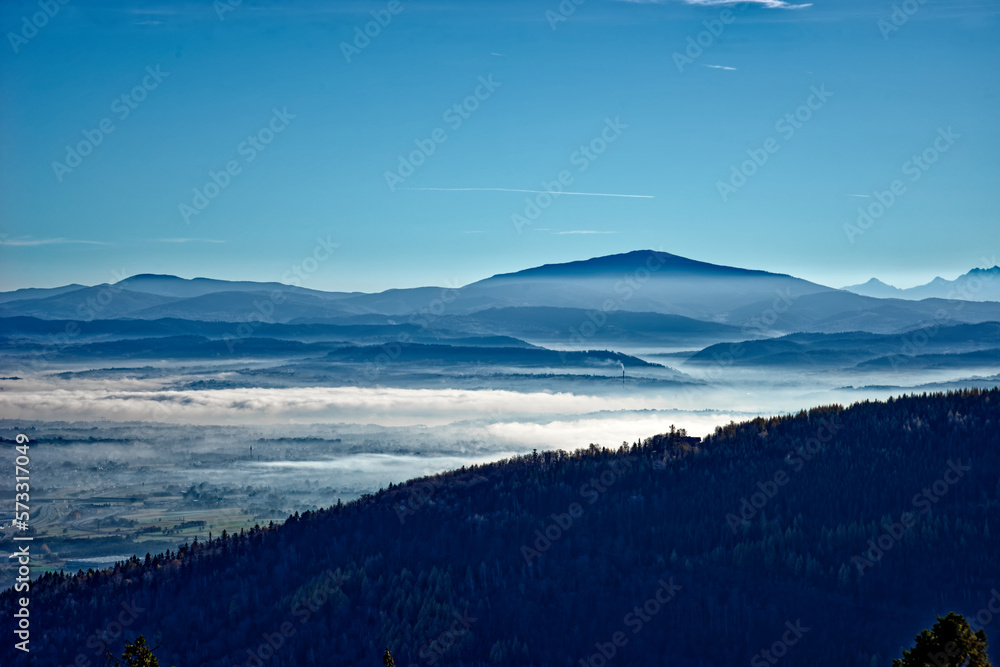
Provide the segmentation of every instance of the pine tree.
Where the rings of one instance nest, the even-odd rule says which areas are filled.
[[[926,665],[938,665],[942,667],[992,667],[987,652],[987,637],[983,629],[974,633],[963,616],[952,612],[943,618],[939,617],[931,630],[923,630],[915,639],[916,643],[913,649],[903,652],[903,658],[894,660],[893,667],[922,667]]]
[[[159,662],[152,649],[147,646],[144,635],[139,635],[131,645],[127,643],[121,659],[116,658],[107,651],[106,656],[109,667],[159,667]]]

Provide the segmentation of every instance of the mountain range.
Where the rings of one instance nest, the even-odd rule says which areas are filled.
[[[329,292],[267,282],[233,281],[141,274],[114,283],[92,286],[70,285],[49,289],[24,289],[0,294],[0,318],[31,317],[48,320],[158,320],[166,318],[195,321],[245,323],[257,331],[263,324],[416,325],[425,331],[447,330],[467,335],[505,335],[532,340],[562,340],[568,344],[627,338],[636,343],[667,340],[687,344],[705,340],[746,339],[800,332],[834,333],[852,331],[896,333],[926,326],[943,317],[950,324],[1000,321],[1000,301],[945,298],[938,294],[916,302],[910,293],[907,297],[859,294],[860,288],[839,290],[783,274],[716,265],[652,250],[643,250],[573,262],[546,265],[494,276],[454,289],[427,287],[387,290],[379,293]],[[963,286],[979,285],[976,296],[991,296],[1000,286],[992,282],[1000,267],[966,273]]]
[[[833,334],[811,333],[798,333],[774,338],[741,342],[739,348],[739,353],[725,357],[729,364],[751,366],[777,366],[792,365],[816,368],[834,368],[857,367],[870,369],[883,368],[895,369],[901,365],[910,370],[917,364],[929,364],[932,360],[940,365],[950,361],[953,366],[997,366],[1000,361],[1000,322],[965,324],[936,328],[934,335],[909,341],[904,336],[855,332]],[[731,345],[721,343],[707,347],[688,358],[685,363],[693,365],[711,364],[730,351]]]
[[[976,268],[952,281],[937,276],[928,283],[910,288],[901,289],[885,283],[873,277],[865,283],[843,287],[843,290],[866,296],[881,298],[894,298],[916,300],[931,298],[953,299],[975,301],[1000,301],[1000,281],[993,282],[1000,277],[1000,265],[985,269]]]

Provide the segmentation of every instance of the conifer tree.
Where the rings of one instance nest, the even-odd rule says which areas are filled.
[[[952,612],[943,617],[939,617],[931,630],[923,630],[915,639],[916,643],[913,649],[903,652],[903,658],[894,660],[893,667],[922,667],[926,665],[936,665],[940,667],[992,667],[987,652],[987,638],[984,630],[973,632],[963,615]]]

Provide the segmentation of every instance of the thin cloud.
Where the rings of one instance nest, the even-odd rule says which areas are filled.
[[[0,239],[0,245],[9,246],[17,246],[21,247],[46,245],[69,244],[104,245],[112,245],[108,243],[86,240],[69,239],[60,237],[59,238],[43,239],[24,238],[16,239]]]
[[[614,231],[608,231],[586,230],[569,230],[567,231],[556,231],[552,233],[559,235],[584,235],[607,234],[616,234],[620,232]]]
[[[655,198],[654,196],[646,195],[604,193],[568,192],[565,191],[557,193],[544,190],[515,189],[509,188],[437,188],[429,187],[427,188],[400,188],[407,190],[432,191],[449,191],[453,192],[474,191],[488,191],[509,192],[568,195],[577,196],[590,196],[613,197],[636,198]]]
[[[195,242],[220,244],[225,242],[224,240],[180,237],[181,238],[168,238],[150,239],[150,242],[161,243],[190,243]]]
[[[176,7],[137,7],[135,8],[128,8],[124,10],[127,14],[142,15],[179,15],[184,11]]]
[[[870,195],[862,194],[849,194],[846,196],[853,197],[866,198],[870,198]]]
[[[699,6],[730,6],[740,4],[748,4],[770,9],[800,9],[811,7],[813,3],[797,4],[792,4],[784,0],[678,0],[685,4]],[[671,0],[619,0],[619,1],[637,4],[663,4]]]
[[[728,66],[717,65],[707,64],[703,64],[703,66],[709,68],[725,70],[730,71],[737,71],[737,68]]]
[[[497,52],[492,52],[489,54],[494,56],[501,57],[506,57],[506,54],[496,53]]]

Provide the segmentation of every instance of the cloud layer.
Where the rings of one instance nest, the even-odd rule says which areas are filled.
[[[740,4],[748,4],[770,9],[800,9],[811,7],[813,3],[797,4],[793,4],[783,0],[679,0],[687,5],[704,6],[730,6]],[[673,0],[620,0],[620,1],[638,4],[664,4]]]
[[[614,398],[564,393],[523,393],[495,390],[441,390],[382,388],[269,388],[172,391],[142,388],[138,382],[130,386],[103,386],[95,381],[85,388],[26,387],[23,391],[0,391],[0,413],[18,419],[52,421],[90,421],[104,419],[120,422],[140,421],[198,425],[256,425],[334,423],[392,427],[435,427],[442,437],[490,443],[516,452],[527,447],[576,449],[595,441],[612,447],[666,431],[671,424],[688,429],[694,435],[706,435],[718,425],[749,416],[735,412],[690,412],[674,409],[673,401],[655,396]]]

